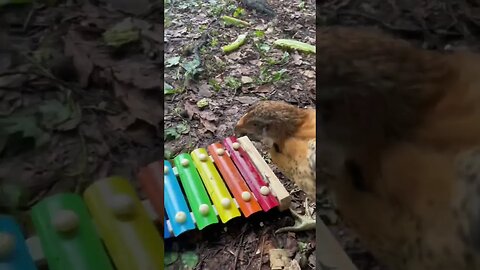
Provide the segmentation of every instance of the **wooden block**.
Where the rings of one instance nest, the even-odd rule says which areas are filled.
[[[244,136],[238,139],[241,145],[244,150],[250,157],[250,158],[260,173],[264,180],[270,184],[270,187],[274,195],[279,202],[278,210],[283,211],[289,209],[291,202],[291,198],[289,193],[277,177],[270,167],[265,161],[260,154],[253,144],[247,136]]]

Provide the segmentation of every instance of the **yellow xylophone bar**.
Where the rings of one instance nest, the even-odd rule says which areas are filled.
[[[221,220],[225,223],[232,219],[241,215],[235,203],[226,186],[210,158],[207,152],[204,148],[200,148],[192,151],[191,155],[197,169],[219,215]]]
[[[158,231],[149,216],[142,203],[136,196],[134,189],[126,179],[118,177],[112,177],[99,181],[88,187],[84,194],[84,198],[86,202],[100,234],[115,265],[118,270],[131,270],[135,269],[148,270],[154,270],[163,269],[163,241]]]

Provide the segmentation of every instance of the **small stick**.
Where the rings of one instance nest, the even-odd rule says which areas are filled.
[[[263,248],[265,240],[265,237],[262,233],[262,242],[260,252],[260,261],[259,265],[258,270],[261,270],[261,268],[263,264]]]
[[[237,262],[239,254],[241,248],[243,248],[243,242],[244,234],[243,232],[240,238],[240,243],[239,247],[238,247],[236,252],[235,257],[233,268],[234,269],[236,269]]]
[[[31,8],[27,16],[27,17],[24,22],[22,29],[23,32],[26,32],[30,25],[31,20],[36,10],[36,7],[35,6]]]

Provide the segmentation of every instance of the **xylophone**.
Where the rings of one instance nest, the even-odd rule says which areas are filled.
[[[268,211],[274,208],[283,211],[289,208],[291,200],[289,193],[263,159],[247,136],[239,138],[231,137],[224,139],[222,143],[217,142],[205,148],[196,149],[189,154],[183,153],[173,158],[173,164],[168,161],[164,161],[164,188],[165,192],[164,205],[165,209],[164,232],[164,238],[175,237],[185,232],[197,228],[201,230],[207,226],[221,222],[224,223],[243,214],[246,218],[257,212]]]
[[[37,236],[25,239],[20,227],[11,216],[0,215],[0,270],[32,270],[46,264],[50,270],[88,270],[92,269],[113,270],[156,270],[163,269],[163,240],[161,236],[172,237],[196,228],[201,229],[221,221],[225,223],[242,214],[247,217],[255,213],[276,208],[282,211],[290,207],[290,196],[278,179],[247,137],[238,138],[228,137],[221,143],[213,143],[206,149],[202,148],[196,149],[190,154],[183,153],[174,158],[173,165],[165,159],[163,169],[160,161],[154,162],[141,169],[137,177],[147,200],[142,202],[137,196],[134,188],[127,179],[120,177],[109,177],[95,182],[86,189],[82,195],[67,193],[56,194],[40,201],[32,208],[30,213]]]

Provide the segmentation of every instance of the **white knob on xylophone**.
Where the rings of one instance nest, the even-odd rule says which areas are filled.
[[[115,196],[114,196],[112,201],[111,203],[111,207],[115,215],[119,216],[132,214],[131,213],[135,210],[135,204],[132,198],[126,195],[117,195]]]
[[[260,189],[260,193],[265,196],[269,195],[270,193],[270,191],[269,187],[265,186],[262,186]]]
[[[201,204],[199,207],[199,212],[202,214],[200,215],[207,216],[209,212],[209,206],[206,204]]]
[[[5,258],[9,256],[14,252],[15,248],[15,240],[14,236],[8,233],[0,233],[0,258]]]
[[[164,166],[164,174],[168,174],[169,173],[169,169],[168,166]]]
[[[187,167],[189,164],[189,160],[187,159],[183,159],[181,160],[181,164],[183,167]]]
[[[221,205],[226,209],[230,208],[231,203],[230,199],[226,198],[223,198],[221,201]]]
[[[204,162],[208,160],[208,156],[202,153],[203,154],[199,154],[198,156],[200,161]]]
[[[250,192],[246,191],[243,191],[241,195],[243,200],[247,202],[250,201],[251,197],[251,196]]]
[[[182,211],[179,211],[175,216],[175,221],[178,223],[182,224],[186,222],[187,218],[186,213]]]
[[[74,230],[78,227],[79,221],[79,219],[76,213],[70,210],[59,210],[55,215],[52,221],[52,224],[54,228],[55,228],[57,232],[64,232],[62,233],[70,232]]]
[[[223,156],[225,152],[226,151],[222,148],[218,148],[217,150],[216,148],[216,152],[219,156]]]
[[[240,143],[236,142],[232,143],[232,146],[234,150],[238,150],[240,147]]]

